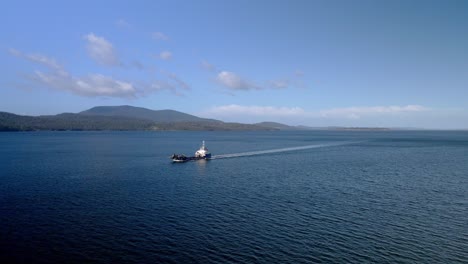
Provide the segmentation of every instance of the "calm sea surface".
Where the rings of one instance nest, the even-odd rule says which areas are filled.
[[[0,261],[35,263],[266,263],[468,263],[468,132],[414,131],[380,132],[344,132],[312,131],[308,132],[50,132],[0,133]],[[192,155],[202,140],[206,140],[208,149],[216,156],[215,160],[172,164],[168,158],[174,152]]]

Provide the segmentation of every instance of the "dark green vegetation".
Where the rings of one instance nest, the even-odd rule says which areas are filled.
[[[221,122],[213,119],[207,119],[201,118],[188,114],[172,110],[152,110],[140,107],[136,107],[125,105],[123,106],[100,106],[94,107],[88,110],[80,112],[79,115],[102,116],[114,116],[134,118],[149,120],[159,123],[184,122]]]
[[[283,124],[275,122],[260,122],[262,123],[257,123],[254,125],[260,126],[277,130],[297,130],[300,128],[298,127],[290,126]]]
[[[147,120],[124,117],[94,116],[90,116],[77,114],[67,113],[51,116],[40,116],[36,117],[30,116],[22,116],[4,112],[0,112],[0,131],[23,131],[46,130],[149,130],[154,124],[154,122]]]
[[[386,128],[334,127],[328,127],[316,128],[304,126],[289,126],[284,124],[273,122],[264,122],[253,124],[229,123],[213,119],[207,119],[172,110],[152,110],[144,108],[125,105],[123,106],[99,106],[77,113],[65,113],[56,115],[40,116],[25,116],[4,112],[0,112],[0,131],[27,131],[50,130],[58,131],[63,130],[72,130],[76,131],[85,130],[177,130],[204,131],[246,131],[269,130],[338,130],[373,131],[381,131],[390,130]]]
[[[23,116],[0,111],[0,131],[25,131],[48,130],[154,130],[235,130],[274,130],[273,128],[247,124],[235,123],[228,123],[216,120],[200,118],[195,116],[172,110],[151,110],[139,107],[125,106],[99,106],[76,114],[72,113],[68,113],[46,116]]]

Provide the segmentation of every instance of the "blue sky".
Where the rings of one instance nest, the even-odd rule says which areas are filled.
[[[330,125],[447,128],[468,128],[468,2],[464,1],[342,1],[13,1],[3,4],[0,14],[1,39],[0,44],[0,111],[31,115],[54,114],[65,112],[78,112],[97,105],[131,105],[157,109],[173,109],[201,116],[240,122],[276,121],[294,125],[326,126]]]

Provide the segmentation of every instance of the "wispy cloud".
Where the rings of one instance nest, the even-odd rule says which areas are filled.
[[[210,63],[205,60],[202,60],[200,64],[201,68],[206,70],[210,72],[216,72],[218,71],[215,65],[214,65]]]
[[[175,74],[173,73],[168,73],[167,75],[169,79],[173,81],[177,86],[185,90],[189,90],[190,88],[190,86],[188,84]]]
[[[10,47],[9,52],[9,53],[14,56],[23,58],[28,60],[32,62],[40,64],[54,70],[55,70],[59,71],[64,69],[63,68],[55,59],[45,56],[41,54],[25,54],[18,50],[11,48]]]
[[[118,19],[115,23],[116,26],[122,29],[129,29],[131,28],[131,24],[126,21],[127,20],[122,19]]]
[[[145,65],[138,60],[133,60],[135,61],[132,61],[131,65],[137,69],[139,70],[143,70],[145,69]]]
[[[63,74],[58,72],[48,73],[37,71],[35,73],[34,79],[43,84],[44,86],[53,88],[59,90],[68,91],[79,95],[92,97],[96,96],[115,97],[124,97],[129,98],[136,97],[138,91],[132,83],[114,79],[111,77],[99,74],[92,74],[82,77],[75,77],[67,73]]]
[[[222,85],[222,86],[231,90],[248,90],[271,89],[285,89],[293,87],[303,87],[298,85],[301,83],[295,79],[291,79],[287,78],[274,80],[269,80],[259,84],[242,77],[237,74],[233,72],[226,71],[222,71],[217,74],[216,79],[218,83]]]
[[[253,116],[273,118],[288,117],[315,118],[346,119],[358,119],[365,116],[381,116],[393,114],[401,114],[413,112],[418,112],[429,111],[429,108],[419,105],[393,106],[356,107],[326,109],[317,111],[307,111],[299,107],[287,107],[265,106],[247,106],[232,104],[231,105],[217,106],[207,109],[204,113],[205,115],[215,117],[244,117]]]
[[[151,33],[151,35],[154,40],[163,41],[168,41],[169,39],[169,37],[163,33],[161,32],[155,32]]]
[[[178,96],[182,96],[185,95],[185,91],[190,90],[190,86],[184,81],[179,77],[176,74],[167,72],[161,71],[161,74],[166,77],[166,78],[153,81],[153,82],[148,85],[143,85],[143,91],[142,89],[143,94],[151,93],[157,91],[162,91],[166,90]]]
[[[296,77],[303,77],[304,76],[304,72],[300,70],[296,70],[294,74]]]
[[[169,51],[164,51],[159,54],[159,58],[163,60],[170,60],[172,57],[172,53]]]
[[[179,90],[176,84],[170,82],[166,80],[157,80],[155,81],[154,81],[150,84],[144,87],[143,93],[146,95],[150,93],[157,92],[166,91],[164,90],[169,91],[175,95],[179,96],[183,96],[185,94]]]
[[[286,80],[278,80],[270,81],[269,84],[270,87],[278,89],[284,89],[290,87],[290,85],[291,85],[289,80],[285,79]]]
[[[322,110],[318,112],[320,116],[325,117],[329,117],[333,118],[334,117],[343,118],[358,119],[362,116],[368,115],[395,114],[409,112],[419,112],[431,110],[429,108],[419,105],[407,105],[405,106],[384,106],[362,107],[333,108],[331,109]]]
[[[214,65],[203,59],[200,64],[201,68],[211,73],[216,74],[215,77],[216,82],[224,88],[231,91],[237,91],[242,90],[246,91],[250,90],[271,89],[284,89],[288,88],[297,87],[304,88],[302,78],[304,74],[302,71],[297,71],[289,77],[263,81],[264,82],[255,82],[236,73],[231,71],[224,70],[220,70]]]
[[[227,71],[222,71],[217,74],[216,80],[223,86],[233,90],[246,90],[257,89],[261,89],[261,87],[252,82],[248,80],[243,78],[235,73]]]
[[[117,56],[113,46],[109,41],[102,37],[98,36],[93,33],[86,34],[84,37],[87,42],[87,49],[89,56],[97,62],[102,65],[109,66],[117,66],[121,65],[121,63]]]
[[[182,91],[186,91],[190,89],[189,85],[174,73],[161,72],[164,78],[156,80],[148,84],[117,79],[113,77],[100,74],[90,74],[83,76],[74,76],[67,71],[54,59],[41,54],[25,54],[15,49],[10,49],[9,53],[15,56],[47,67],[48,71],[36,70],[32,75],[27,75],[25,79],[37,85],[62,91],[70,92],[81,96],[94,97],[108,97],[135,98],[147,95],[151,93],[163,90],[168,90],[177,95],[183,95]],[[138,62],[135,67],[139,66]]]
[[[233,115],[237,116],[242,115],[250,115],[266,117],[283,116],[292,116],[303,115],[307,114],[302,108],[298,107],[285,107],[263,106],[245,106],[234,104],[230,104],[232,105],[216,106],[211,108],[206,111],[207,114],[215,114],[220,116]]]
[[[304,72],[300,70],[296,70],[295,72],[286,76],[286,77],[274,80],[267,81],[266,85],[268,88],[277,89],[296,88],[300,88],[305,89],[306,87],[304,83],[303,76],[304,78]]]

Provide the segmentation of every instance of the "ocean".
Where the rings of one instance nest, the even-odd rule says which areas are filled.
[[[19,263],[468,263],[468,131],[273,131],[268,132],[32,132],[0,133],[0,262]],[[168,157],[174,153],[194,154],[204,139],[213,156],[213,160],[173,164]]]

